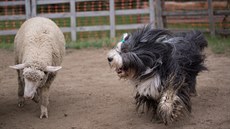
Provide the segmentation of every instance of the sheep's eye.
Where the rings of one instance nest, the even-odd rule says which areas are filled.
[[[44,79],[42,78],[39,80],[42,81]]]

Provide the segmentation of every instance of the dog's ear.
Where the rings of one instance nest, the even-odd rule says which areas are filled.
[[[130,34],[126,33],[125,34],[124,39],[125,41],[129,38]]]
[[[126,33],[124,33],[120,42],[122,43],[126,43],[124,42],[129,38],[130,34]]]

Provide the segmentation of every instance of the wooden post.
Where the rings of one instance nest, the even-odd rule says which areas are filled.
[[[36,0],[32,0],[31,5],[31,17],[35,17],[37,14],[37,5]]]
[[[163,13],[161,13],[162,17],[163,27],[166,28],[167,28],[167,25],[166,16],[163,16]],[[163,12],[165,8],[165,0],[162,0],[161,3],[161,7],[162,11],[160,12]]]
[[[29,19],[31,16],[31,11],[30,4],[31,6],[30,1],[31,0],[25,0],[25,8],[26,12],[25,10],[26,15],[26,19]]]
[[[109,2],[110,10],[110,38],[115,38],[115,11],[114,4],[114,0],[109,0],[110,4]]]
[[[161,0],[156,0],[155,9],[156,7],[156,13],[157,23],[157,27],[158,29],[162,29],[163,27],[162,13],[161,2]]]
[[[152,22],[153,28],[156,28],[155,23],[156,25],[155,20],[155,13],[153,0],[149,0],[149,8],[150,18],[150,22],[151,24]]]
[[[207,0],[208,4],[208,9],[209,23],[209,27],[211,35],[211,36],[215,36],[215,25],[214,27],[215,24],[213,16],[213,9],[212,4],[212,0]]]
[[[77,37],[76,32],[76,11],[75,4],[75,0],[70,0],[70,8],[71,18],[70,16],[71,22],[71,39],[72,41],[76,41]]]

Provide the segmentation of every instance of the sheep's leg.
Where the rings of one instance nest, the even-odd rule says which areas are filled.
[[[40,95],[39,97],[40,91],[39,87],[37,90],[37,92],[32,100],[36,103],[38,103],[40,100]]]
[[[23,107],[24,105],[25,100],[23,96],[24,96],[24,82],[22,76],[21,78],[20,70],[17,70],[18,76],[18,107]]]
[[[48,112],[49,96],[49,88],[54,79],[56,75],[56,74],[49,73],[51,74],[49,75],[46,83],[41,89],[40,94],[41,100],[40,98],[41,102],[40,104],[41,108],[41,113],[40,118],[42,119],[43,117],[48,118]]]
[[[43,117],[48,118],[48,109],[47,109],[49,102],[49,88],[47,87],[42,87],[41,90],[41,104],[40,105],[41,109],[41,113],[40,117],[42,120]]]

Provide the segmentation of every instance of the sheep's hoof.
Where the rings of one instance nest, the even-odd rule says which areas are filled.
[[[20,108],[24,107],[24,102],[22,103],[18,103],[18,107]]]
[[[48,118],[48,111],[46,107],[42,105],[41,106],[41,112],[40,119],[44,118]]]
[[[40,119],[47,118],[48,118],[48,114],[46,113],[41,113],[40,118]]]
[[[18,101],[18,107],[22,108],[24,105],[24,100],[25,102],[24,98],[19,98]]]

